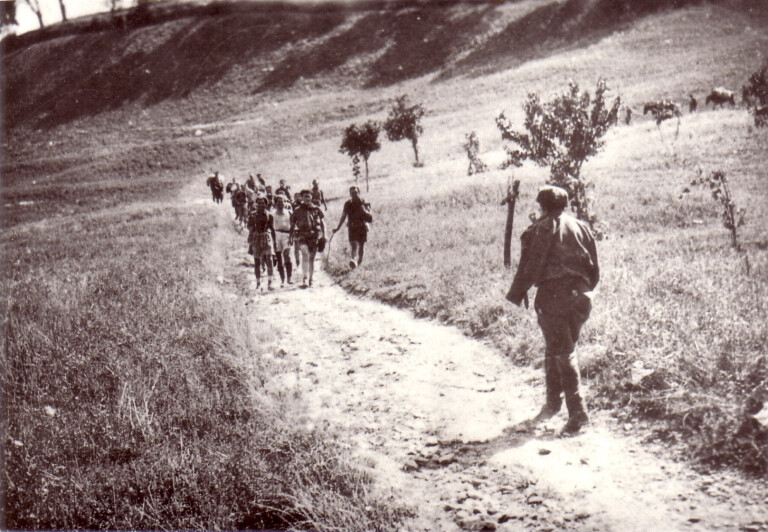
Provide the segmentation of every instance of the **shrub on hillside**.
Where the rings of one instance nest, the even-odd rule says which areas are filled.
[[[579,218],[594,225],[596,218],[590,211],[587,195],[588,183],[581,174],[582,166],[587,159],[597,154],[604,144],[602,138],[611,126],[615,125],[621,99],[617,96],[609,107],[606,99],[607,85],[604,80],[599,80],[593,99],[585,90],[582,94],[574,81],[569,82],[568,90],[548,102],[542,102],[538,94],[530,93],[524,107],[526,133],[515,131],[503,112],[496,119],[496,123],[501,132],[502,139],[514,142],[516,147],[507,149],[507,159],[502,167],[519,166],[526,160],[531,160],[542,166],[550,166],[550,184],[559,186],[567,190],[572,208]]]
[[[479,143],[479,139],[475,131],[473,131],[468,134],[465,134],[465,142],[463,146],[467,154],[469,161],[469,167],[468,165],[467,175],[472,175],[478,173],[483,173],[487,171],[488,167],[479,157],[480,148]]]
[[[381,127],[377,122],[370,120],[359,127],[355,124],[352,124],[345,129],[344,135],[339,151],[350,156],[356,183],[358,182],[360,174],[359,163],[361,156],[365,164],[366,190],[369,190],[369,174],[368,159],[372,153],[379,150],[381,146],[378,137]]]
[[[423,128],[420,122],[425,113],[423,106],[418,103],[410,105],[407,93],[397,97],[391,109],[388,117],[383,126],[389,140],[394,142],[406,139],[410,141],[414,150],[415,160],[414,166],[422,166],[419,160],[418,147],[418,138],[423,132]]]

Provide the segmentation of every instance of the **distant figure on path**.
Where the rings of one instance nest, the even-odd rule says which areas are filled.
[[[591,292],[599,282],[599,270],[594,238],[587,224],[563,212],[568,203],[567,191],[559,187],[545,186],[539,191],[537,199],[542,211],[541,217],[525,230],[521,238],[521,256],[515,276],[506,298],[515,305],[528,307],[528,290],[535,285],[538,289],[534,306],[545,341],[546,403],[534,420],[542,421],[550,418],[559,412],[564,394],[569,417],[562,433],[576,433],[589,421],[580,392],[580,375],[577,358],[574,351],[581,329],[591,313]]]
[[[279,179],[279,187],[275,191],[275,195],[283,194],[286,198],[289,203],[289,205],[292,200],[290,191],[290,187],[286,183],[285,179]]]
[[[318,205],[322,204],[322,205],[327,212],[327,207],[322,190],[319,187],[317,180],[313,180],[312,183],[311,199],[313,203],[317,203]]]
[[[364,249],[367,238],[367,234],[368,230],[367,223],[372,222],[372,217],[370,205],[361,198],[358,186],[352,186],[350,189],[350,195],[351,199],[344,204],[342,215],[337,226],[333,232],[336,233],[348,218],[348,234],[351,251],[351,257],[349,263],[350,268],[354,269],[362,263],[364,255]]]
[[[221,203],[223,200],[224,185],[219,176],[219,171],[215,171],[214,174],[210,175],[207,180],[207,184],[211,190],[214,203]]]
[[[697,101],[695,97],[691,94],[689,94],[689,113],[693,113],[696,112],[697,108]]]

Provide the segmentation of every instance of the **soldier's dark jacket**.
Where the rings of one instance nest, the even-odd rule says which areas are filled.
[[[540,286],[555,281],[572,279],[575,285],[583,286],[592,291],[599,281],[599,269],[594,238],[587,224],[565,213],[545,215],[525,230],[521,237],[521,257],[517,271],[507,297],[512,302],[519,305],[532,286]]]

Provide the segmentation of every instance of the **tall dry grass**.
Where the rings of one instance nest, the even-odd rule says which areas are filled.
[[[372,496],[369,475],[357,467],[336,433],[305,430],[285,414],[292,411],[261,388],[271,372],[252,338],[269,331],[249,331],[244,311],[207,281],[220,275],[221,237],[230,231],[213,208],[179,208],[164,204],[136,204],[125,208],[12,228],[2,238],[3,283],[2,387],[3,391],[5,527],[19,529],[391,529],[403,515],[402,509],[386,498]]]

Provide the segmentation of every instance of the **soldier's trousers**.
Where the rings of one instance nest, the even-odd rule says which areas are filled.
[[[584,282],[572,279],[565,279],[544,284],[538,288],[535,306],[538,322],[545,339],[545,363],[547,398],[547,404],[556,410],[560,408],[564,394],[570,416],[585,409],[580,393],[580,373],[575,348],[582,327],[589,317],[591,310],[591,299],[584,294],[587,288]]]

